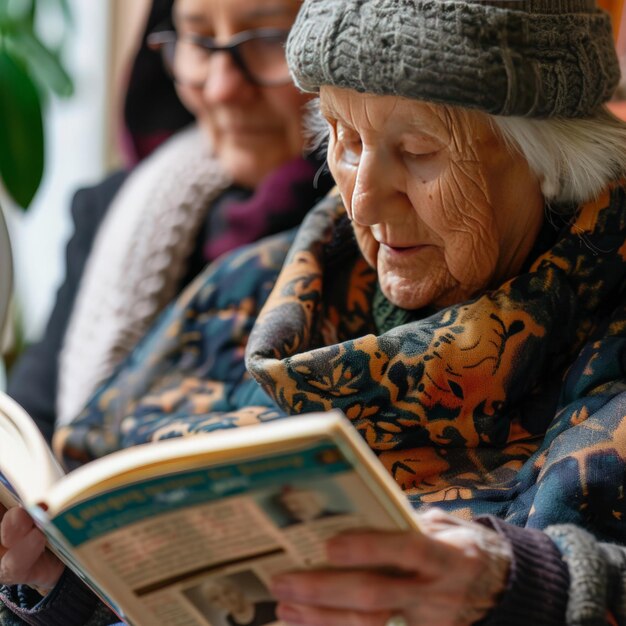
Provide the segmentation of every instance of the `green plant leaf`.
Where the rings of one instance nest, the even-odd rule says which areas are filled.
[[[37,0],[0,0],[0,23],[10,23],[25,20],[32,24],[32,20],[34,16],[35,9],[34,5]]]
[[[44,44],[38,39],[34,33],[27,30],[15,30],[6,36],[5,44],[26,64],[31,74],[45,89],[49,89],[61,97],[70,97],[73,93],[73,82],[56,55],[46,48]]]
[[[26,210],[32,200],[42,180],[44,163],[44,135],[40,95],[34,83],[22,65],[4,48],[0,47],[0,175],[7,190],[19,206]]]
[[[30,4],[28,14],[28,20],[31,28],[33,28],[35,23],[36,15],[36,0],[30,0]]]

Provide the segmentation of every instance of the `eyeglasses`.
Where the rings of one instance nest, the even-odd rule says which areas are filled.
[[[160,50],[167,68],[176,82],[193,87],[203,87],[210,73],[210,60],[215,52],[224,52],[229,54],[239,69],[251,83],[261,86],[277,86],[287,84],[291,81],[285,54],[285,44],[289,31],[273,29],[258,29],[238,33],[227,44],[217,44],[214,38],[191,34],[179,35],[174,31],[162,31],[153,33],[148,36],[147,43],[152,50]]]

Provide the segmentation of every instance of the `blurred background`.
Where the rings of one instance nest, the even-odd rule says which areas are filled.
[[[0,192],[0,200],[7,214],[15,259],[15,283],[17,311],[21,336],[27,342],[38,338],[42,332],[64,269],[64,247],[70,234],[71,222],[69,212],[71,197],[78,187],[95,184],[107,173],[128,164],[122,133],[123,98],[128,74],[142,35],[151,0],[37,0],[43,10],[36,26],[41,37],[54,39],[54,30],[59,28],[59,12],[66,11],[71,17],[58,56],[73,84],[73,94],[65,98],[50,96],[44,109],[45,165],[42,181],[27,212],[20,211]],[[618,51],[626,67],[626,13],[623,9],[624,0],[598,0],[600,4],[613,15]],[[33,0],[0,0],[0,18],[3,6]],[[615,103],[615,110],[626,117],[623,103]]]
[[[78,187],[97,183],[106,173],[124,164],[121,136],[121,122],[124,86],[143,28],[151,0],[66,0],[71,19],[60,55],[62,62],[74,85],[74,94],[67,98],[50,97],[44,111],[45,147],[45,166],[43,180],[26,213],[5,206],[13,245],[15,269],[15,286],[21,321],[26,340],[36,339],[42,331],[64,268],[64,247],[71,228],[69,209],[72,194]],[[42,1],[42,13],[38,30],[44,39],[48,30],[58,29],[59,16],[49,14],[62,4],[45,7]]]

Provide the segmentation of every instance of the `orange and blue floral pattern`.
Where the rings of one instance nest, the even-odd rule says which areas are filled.
[[[57,442],[67,459],[81,462],[120,447],[171,437],[262,422],[283,416],[340,407],[417,507],[434,504],[467,517],[490,512],[515,524],[541,527],[560,522],[577,522],[604,539],[625,540],[626,413],[626,345],[626,194],[616,186],[595,202],[581,208],[545,252],[539,255],[519,276],[473,300],[429,314],[417,312],[411,322],[380,335],[372,307],[377,278],[358,250],[339,198],[331,196],[309,215],[294,241],[281,273],[277,274],[293,236],[273,238],[213,265],[186,293],[71,427],[60,433]],[[242,353],[247,348],[247,374]]]

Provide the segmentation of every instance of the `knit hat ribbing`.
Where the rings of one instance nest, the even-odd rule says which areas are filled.
[[[305,0],[288,40],[287,53],[290,67],[297,85],[306,92],[317,92],[322,85],[332,85],[380,95],[391,95],[479,109],[495,115],[516,115],[532,117],[585,117],[610,98],[620,78],[609,16],[596,8],[594,0]]]

